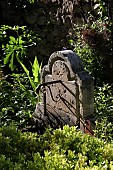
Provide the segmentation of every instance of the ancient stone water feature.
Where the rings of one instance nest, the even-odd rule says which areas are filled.
[[[38,95],[40,91],[41,93],[41,102],[37,103],[35,111],[33,115],[33,118],[37,126],[37,129],[42,129],[42,130],[49,126],[53,128],[57,128],[67,124],[70,126],[77,126],[84,132],[86,132],[92,134],[92,125],[93,125],[91,120],[93,112],[94,107],[93,94],[93,78],[85,71],[81,61],[80,57],[72,51],[70,50],[64,50],[62,51],[54,52],[50,57],[48,61],[48,64],[42,69],[41,78],[41,84],[38,86],[36,90],[36,91]]]

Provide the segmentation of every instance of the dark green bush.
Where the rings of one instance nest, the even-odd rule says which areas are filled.
[[[12,121],[19,126],[20,126],[24,127],[27,123],[33,112],[34,111],[37,99],[35,94],[30,85],[28,77],[27,78],[26,74],[16,74],[12,76],[9,76],[11,75],[5,77],[5,78],[0,81],[0,121],[2,125],[6,125],[11,123]]]

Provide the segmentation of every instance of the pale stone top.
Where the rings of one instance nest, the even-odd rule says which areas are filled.
[[[64,61],[65,65],[68,67],[69,71],[69,79],[79,81],[78,83],[82,83],[83,86],[85,80],[85,83],[87,80],[87,84],[91,84],[88,82],[91,81],[93,82],[93,79],[87,71],[85,71],[81,60],[79,56],[74,52],[71,50],[61,50],[63,51],[58,51],[53,53],[50,57],[48,61],[48,65],[44,66],[44,67],[42,71],[42,82],[45,82],[44,78],[46,74],[52,74],[52,67],[53,65],[57,60]]]

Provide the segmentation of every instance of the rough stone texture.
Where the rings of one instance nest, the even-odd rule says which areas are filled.
[[[76,33],[73,29],[73,25],[83,25],[85,22],[89,28],[91,23],[87,23],[89,22],[87,16],[89,12],[94,16],[94,20],[98,19],[99,15],[97,14],[97,10],[93,8],[97,2],[98,5],[98,1],[78,0],[41,0],[35,1],[35,3],[31,5],[28,1],[16,0],[0,0],[0,25],[12,25],[10,26],[20,25],[18,26],[26,25],[28,29],[33,31],[35,35],[39,35],[34,45],[28,48],[28,52],[27,56],[30,58],[37,55],[40,63],[43,59],[43,64],[47,64],[48,58],[54,51],[61,50],[64,46],[68,49],[72,48],[68,40],[72,39],[76,42],[77,37]],[[85,38],[83,40],[96,50],[104,59],[102,62],[103,66],[103,73],[105,82],[108,83],[113,84],[113,69],[112,64],[113,66],[112,50],[111,52],[112,46],[112,42],[110,46],[109,44],[103,31],[101,35],[98,31],[94,33],[92,29],[87,29],[84,27],[85,29],[81,36]],[[105,0],[106,8],[109,8],[108,12],[109,20],[113,21],[113,4],[112,0]],[[109,30],[108,33],[108,40],[109,38]],[[107,67],[105,66],[107,62]],[[38,40],[41,39],[41,41]]]
[[[74,38],[74,34],[72,34],[72,30],[73,24],[83,24],[84,20],[83,15],[82,17],[83,9],[81,9],[81,5],[78,0],[40,0],[31,5],[26,1],[24,2],[19,1],[17,4],[16,2],[9,0],[10,1],[2,0],[0,2],[0,24],[10,25],[14,26],[15,25],[20,25],[18,26],[26,25],[37,34],[38,34],[42,41],[37,42],[37,46],[34,46],[30,48],[28,53],[30,57],[35,55],[40,56],[43,58],[45,63],[45,57],[48,61],[47,57],[56,50],[61,50],[63,46],[64,47],[70,48],[69,46],[68,39]],[[82,1],[82,6],[89,6],[90,10],[91,9],[91,5],[85,1],[83,3]]]
[[[76,55],[73,51],[69,50],[64,50],[62,51],[54,52],[50,57],[48,63],[42,70],[42,79],[41,77],[42,83],[52,82],[61,80],[60,81],[60,82],[55,83],[46,85],[44,86],[43,87],[44,92],[42,96],[42,101],[41,103],[37,103],[35,113],[34,111],[33,117],[35,121],[38,126],[40,125],[49,126],[49,125],[54,128],[61,127],[66,124],[71,125],[69,126],[76,125],[82,130],[85,132],[85,120],[87,120],[92,121],[90,120],[92,113],[93,115],[93,106],[94,108],[93,101],[93,79],[84,69],[81,61],[78,55]]]

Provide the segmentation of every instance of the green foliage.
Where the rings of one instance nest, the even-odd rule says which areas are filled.
[[[98,118],[102,118],[103,117],[109,119],[109,122],[111,119],[111,121],[113,120],[112,116],[113,110],[113,91],[111,87],[112,86],[110,86],[107,84],[102,87],[96,87],[95,89],[95,93],[94,91],[95,95],[95,111]]]
[[[59,129],[53,131],[47,130],[44,135],[40,136],[36,134],[28,133],[21,133],[18,129],[18,132],[12,123],[9,127],[1,127],[0,130],[0,169],[8,170],[11,169],[19,170],[23,169],[44,170],[50,170],[54,169],[59,170],[101,170],[108,169],[112,170],[113,166],[113,146],[110,144],[106,144],[102,141],[96,138],[93,138],[87,135],[82,134],[79,130],[78,133],[75,127],[63,126],[63,130]]]
[[[111,84],[112,80],[108,80],[108,76],[112,73],[110,72],[111,68],[106,69],[106,64],[107,62],[112,63],[112,58],[113,52],[112,48],[113,44],[113,28],[112,30],[113,21],[110,16],[110,7],[107,3],[106,1],[98,0],[94,0],[95,4],[89,12],[85,15],[85,11],[84,13],[86,20],[87,21],[82,24],[84,25],[78,25],[76,24],[74,28],[75,32],[75,37],[76,37],[75,41],[74,39],[69,40],[69,42],[73,47],[75,52],[81,57],[83,64],[85,68],[94,78],[95,92],[94,91],[95,103],[95,110],[96,126],[95,135],[100,138],[111,142],[113,141],[113,115],[112,117],[113,109],[113,92],[112,88],[108,85],[107,86],[106,82]]]
[[[37,83],[37,86],[40,82],[40,74],[42,65],[39,65],[37,58],[36,56],[35,58],[33,66],[32,64],[32,68],[31,70],[33,74],[34,78],[34,82],[33,80],[30,76],[30,72],[29,71],[23,63],[22,61],[22,57],[25,57],[26,53],[25,47],[28,47],[26,46],[25,45],[26,42],[22,39],[24,39],[26,34],[25,30],[25,26],[20,27],[18,26],[14,27],[14,28],[7,26],[1,26],[1,30],[0,28],[2,34],[0,35],[4,36],[2,35],[6,34],[7,29],[9,29],[15,31],[16,31],[17,37],[18,38],[12,37],[14,36],[9,36],[9,42],[6,42],[8,43],[2,45],[3,50],[4,48],[5,55],[4,59],[4,63],[6,66],[9,62],[9,66],[11,69],[11,71],[14,71],[14,68],[16,68],[16,66],[14,63],[15,56],[17,60],[19,64],[20,64],[27,75],[31,84],[32,87],[35,91],[36,85],[35,83]],[[19,31],[21,30],[22,31],[22,35],[19,35]],[[30,38],[28,34],[29,40],[30,44],[32,40]],[[4,31],[5,33],[3,33]]]
[[[10,83],[8,80],[7,82],[8,76],[6,76],[6,78],[1,80],[0,83],[0,112],[1,124],[6,125],[13,121],[19,126],[21,125],[24,126],[26,125],[28,121],[31,116],[32,112],[34,111],[37,100],[37,98],[34,92],[34,91],[30,85],[28,77],[24,74],[14,74],[11,76],[9,76]]]
[[[40,76],[42,65],[43,64],[39,65],[36,55],[35,58],[32,68],[32,70],[34,78],[34,82],[39,84],[40,80]]]
[[[18,37],[18,39],[13,38],[15,37],[10,36],[9,38],[10,38],[9,44],[6,45],[6,51],[5,49],[6,57],[4,59],[4,64],[7,64],[9,61],[10,59],[10,63],[9,66],[13,72],[14,68],[14,56],[18,57],[17,58],[17,61],[20,55],[23,55],[24,51],[25,52],[23,48],[23,46],[24,40],[23,42],[22,37]]]
[[[24,54],[25,56],[25,46],[24,48],[25,41],[23,40],[21,35],[19,35],[19,31],[20,27],[24,32],[25,27],[24,26],[22,27],[17,26],[13,28],[11,27],[2,27],[0,28],[5,29],[4,31],[8,29],[10,29],[16,31],[17,35],[17,38],[13,37],[14,36],[9,36],[9,41],[5,46],[3,43],[2,47],[4,50],[6,56],[5,56],[4,60],[4,64],[8,64],[9,62],[9,69],[10,67],[13,72],[14,68],[14,60],[16,56],[17,61],[19,58],[19,60],[21,59]]]
[[[82,43],[79,39],[78,41],[75,45],[74,43],[74,49],[75,47],[74,51],[81,57],[82,61],[83,64],[86,71],[94,77],[96,85],[99,85],[103,83],[103,67],[101,59],[96,52],[92,50],[88,44],[82,44]]]
[[[37,57],[35,57],[34,62],[32,66],[29,70],[26,67],[22,62],[22,57],[24,57],[26,52],[24,44],[25,42],[23,39],[24,33],[22,35],[22,36],[18,34],[20,28],[23,32],[24,32],[25,31],[24,27],[18,27],[18,26],[14,28],[8,26],[6,26],[1,27],[1,30],[7,31],[7,29],[11,29],[16,32],[17,36],[17,38],[16,38],[12,36],[9,37],[9,42],[4,43],[3,46],[5,53],[4,63],[6,66],[9,62],[9,66],[13,72],[14,68],[18,69],[17,68],[15,62],[14,64],[15,57],[23,69],[26,74],[17,74],[13,73],[12,75],[8,75],[1,80],[0,85],[0,102],[1,100],[0,111],[1,123],[5,125],[6,125],[13,121],[19,126],[25,126],[31,116],[31,113],[34,111],[37,100],[36,94],[34,93],[35,91],[36,86],[40,83],[40,78],[41,66],[38,62]],[[32,73],[33,75],[30,74]],[[27,75],[28,77],[25,76]]]
[[[31,4],[35,2],[35,0],[29,0],[27,1],[31,3]]]
[[[104,118],[104,117],[99,120],[97,118],[96,123],[95,136],[99,138],[104,140],[104,141],[113,143],[113,123],[109,121],[108,120],[106,117]]]
[[[32,79],[29,74],[29,72],[27,68],[25,66],[20,60],[19,62],[23,68],[29,79],[31,85],[34,90],[35,90],[36,87],[33,80]]]
[[[0,28],[0,41],[2,45],[2,48],[3,54],[1,54],[1,58],[3,62],[1,63],[2,65],[4,64],[10,68],[13,73],[16,72],[20,73],[21,72],[20,63],[21,62],[22,64],[25,63],[24,65],[30,66],[31,61],[33,61],[33,60],[28,58],[28,53],[27,55],[28,48],[36,44],[37,41],[40,41],[40,39],[37,34],[30,30],[25,26],[18,26],[18,25],[13,27],[5,25],[2,25]],[[21,65],[21,66],[25,67],[22,65]],[[32,71],[32,70],[33,69],[29,70]],[[38,62],[37,63],[38,65]]]
[[[48,129],[45,134],[41,136],[29,133],[21,133],[16,127],[25,127],[32,115],[38,98],[35,96],[34,91],[40,80],[40,74],[41,68],[36,57],[31,68],[26,67],[25,60],[28,62],[26,52],[27,47],[34,45],[40,40],[39,35],[23,26],[21,27],[17,26],[13,27],[7,26],[0,26],[0,39],[2,46],[1,58],[3,59],[6,66],[8,65],[13,72],[19,70],[18,65],[21,66],[26,74],[12,74],[8,81],[8,75],[0,81],[0,169],[9,170],[33,169],[34,170],[40,169],[45,170],[45,169],[68,170],[72,169],[79,170],[102,170],[113,169],[113,148],[112,144],[106,144],[108,141],[113,142],[113,120],[112,116],[113,110],[113,94],[111,88],[107,85],[95,89],[95,105],[96,125],[95,136],[102,139],[92,138],[77,131],[75,127],[64,126],[63,130],[59,129],[53,131]],[[72,39],[68,42],[75,48],[75,52],[81,56],[85,69],[95,77],[96,85],[103,85],[104,80],[103,76],[104,60],[106,61],[110,58],[105,57],[112,56],[113,52],[112,51],[112,21],[110,18],[108,9],[105,1],[99,0],[95,0],[94,12],[95,10],[96,12],[94,16],[92,10],[86,14],[86,22],[81,26],[76,25],[75,30],[77,41]],[[36,0],[27,0],[26,2],[34,3]],[[7,34],[8,31],[13,31],[13,34]],[[18,8],[22,1],[16,4]],[[18,126],[13,126],[12,122]],[[23,3],[23,8],[26,7]]]
[[[82,59],[84,66],[88,72],[90,72],[95,79],[95,84],[101,86],[105,83],[107,82],[108,84],[112,80],[108,80],[107,73],[105,73],[106,62],[108,62],[108,60],[112,62],[112,58],[113,52],[112,48],[113,46],[113,21],[111,16],[112,16],[110,8],[111,8],[110,2],[99,0],[94,0],[96,1],[92,1],[92,3],[91,7],[87,13],[84,10],[84,16],[85,20],[83,24],[81,25],[76,23],[73,29],[75,33],[74,38],[70,40],[69,41],[69,42],[74,49],[76,53],[80,55]],[[108,68],[109,71],[112,68]]]
[[[34,91],[35,91],[35,90],[37,86],[38,84],[39,86],[40,80],[40,76],[42,64],[40,66],[39,64],[36,56],[35,55],[35,59],[33,64],[32,67],[33,78],[31,77],[30,76],[29,70],[27,69],[23,63],[19,60],[18,60],[24,70],[28,77],[31,85]]]
[[[106,140],[104,141],[109,141],[113,142],[113,115],[112,117],[113,109],[113,92],[112,88],[108,85],[104,85],[103,87],[96,87],[95,90],[95,112],[96,122],[96,126],[95,135],[100,138]]]

